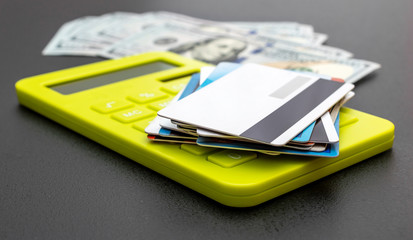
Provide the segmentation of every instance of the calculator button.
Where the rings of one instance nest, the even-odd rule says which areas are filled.
[[[213,151],[217,149],[215,148],[207,147],[203,147],[198,145],[186,144],[181,144],[181,149],[186,151],[192,154],[197,155],[203,155],[205,154]]]
[[[142,132],[145,132],[146,127],[153,121],[153,118],[147,118],[147,119],[140,121],[137,122],[132,125],[132,127]]]
[[[161,90],[172,94],[178,94],[186,85],[186,83],[169,83],[161,87]]]
[[[168,97],[168,95],[162,92],[158,91],[152,91],[148,92],[141,92],[134,95],[129,96],[128,99],[138,103],[145,103],[157,100]]]
[[[257,158],[257,154],[255,152],[243,151],[229,150],[225,150],[208,156],[208,161],[212,162],[222,167],[226,168],[230,168],[241,164],[254,159]]]
[[[167,99],[167,100],[156,102],[148,105],[149,108],[155,111],[158,111],[164,108],[168,105],[171,100],[172,99]]]
[[[119,112],[112,115],[112,118],[120,122],[124,123],[128,123],[136,121],[153,115],[155,114],[151,111],[143,108],[135,108],[125,111]]]
[[[99,103],[91,106],[92,109],[100,113],[106,114],[104,113],[110,113],[127,108],[133,106],[133,104],[124,100],[111,100],[113,101],[108,101]]]

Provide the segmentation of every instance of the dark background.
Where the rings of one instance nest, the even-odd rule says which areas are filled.
[[[239,0],[226,1],[220,0],[161,0],[141,1],[131,0],[101,1],[83,0],[60,1],[42,0],[0,0],[0,108],[1,112],[0,133],[0,239],[413,239],[413,165],[412,148],[413,32],[412,3],[407,0],[390,1],[386,0],[307,1]],[[377,73],[358,82],[355,89],[356,95],[347,106],[388,119],[395,124],[395,139],[393,149],[253,208],[240,209],[225,207],[63,127],[19,105],[13,84],[21,78],[96,61],[101,59],[84,57],[53,57],[40,55],[42,50],[62,24],[79,17],[118,11],[142,12],[166,10],[212,20],[275,21],[295,21],[313,25],[315,30],[329,35],[328,45],[342,48],[354,53],[354,57],[379,62],[383,66]]]

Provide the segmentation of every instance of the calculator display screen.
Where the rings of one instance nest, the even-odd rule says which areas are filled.
[[[50,86],[49,87],[54,90],[62,94],[70,94],[89,89],[113,83],[149,74],[177,67],[178,66],[172,64],[161,61],[157,61],[145,64],[122,69],[115,71],[77,80],[56,85]]]

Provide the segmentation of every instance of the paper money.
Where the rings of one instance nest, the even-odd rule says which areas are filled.
[[[200,30],[205,34],[236,35],[238,39],[250,37],[251,31],[235,27],[232,25],[194,18],[179,14],[164,12],[151,12],[143,14],[136,14],[120,12],[116,12],[97,17],[93,17],[93,21],[84,22],[74,29],[65,25],[42,52],[46,55],[85,55],[89,56],[104,55],[107,53],[99,54],[99,50],[104,49],[144,30],[150,27],[157,26],[163,26],[166,24],[173,24],[178,25],[191,31],[194,29]],[[302,25],[290,23],[285,23],[279,32],[284,34],[289,37],[295,37],[312,36],[312,30],[310,26],[303,27]],[[298,47],[296,42],[269,36],[265,37],[254,33],[256,44],[282,44],[293,47]],[[335,49],[333,53],[329,52],[325,54],[339,55],[343,57],[348,57],[352,55],[346,51]],[[131,43],[128,39],[125,43]],[[296,30],[302,28],[306,30]]]
[[[62,26],[57,33],[42,52],[45,55],[72,55],[97,56],[100,51],[125,38],[133,34],[149,27],[158,24],[154,20],[155,16],[151,13],[141,14],[135,14],[120,12],[116,12],[114,13],[106,14],[99,17],[87,17],[89,18],[75,20]]]
[[[318,34],[314,32],[313,27],[309,25],[296,23],[297,22],[228,22],[228,24],[247,30],[248,30],[251,35],[256,35],[265,36],[280,40],[288,41],[296,43],[305,44],[321,45],[327,38],[320,39]]]
[[[256,62],[289,69],[310,71],[341,78],[354,82],[379,68],[380,64],[351,58],[353,54],[345,50],[329,46],[321,45],[327,38],[326,34],[315,32],[313,26],[294,22],[217,22],[169,12],[148,12],[139,14],[124,12],[114,12],[98,16],[92,16],[76,19],[63,25],[43,50],[43,55],[67,55],[98,56],[108,58],[117,58],[152,51],[171,51],[192,58],[213,64],[224,61],[239,62]]]
[[[166,25],[152,28],[132,36],[107,48],[98,55],[109,58],[117,58],[147,52],[149,48],[152,51],[170,51],[199,60],[214,64],[224,61],[236,61],[241,53],[248,55],[249,52],[259,48],[241,38],[229,35],[213,34],[209,32],[205,32],[194,28],[189,28],[177,25],[168,24]]]
[[[256,32],[258,34],[282,35],[289,36],[311,37],[314,33],[314,28],[310,25],[302,24],[295,22],[245,22],[240,21],[236,22],[225,22],[228,24],[236,25],[236,26]]]
[[[324,57],[308,54],[302,52],[292,51],[284,49],[267,48],[259,54],[251,56],[245,61],[248,62],[259,63],[279,68],[307,72],[313,72],[319,74],[331,76],[343,79],[347,82],[354,83],[367,75],[380,68],[380,65],[376,63],[364,60],[356,59],[348,59],[342,58]]]
[[[195,21],[191,22],[185,19],[185,23],[177,21],[178,16],[173,15],[173,20],[153,28],[143,30],[125,39],[114,44],[100,52],[99,56],[110,58],[117,58],[142,53],[149,50],[156,51],[170,51],[202,61],[214,64],[224,61],[243,62],[249,55],[258,54],[266,47],[273,47],[291,50],[319,56],[340,57],[347,58],[353,55],[347,51],[333,47],[304,45],[292,42],[276,40],[272,38],[255,35],[251,38],[247,33],[235,29],[229,30],[227,25],[211,25],[212,23],[208,21]],[[169,16],[169,14],[164,13],[163,17]]]
[[[88,56],[93,55],[97,52],[93,49],[93,53],[89,53],[90,49],[87,44],[79,42],[73,41],[70,42],[66,41],[67,37],[78,31],[86,24],[86,25],[92,21],[96,21],[96,17],[85,17],[83,18],[77,19],[66,23],[62,26],[45,48],[42,52],[42,54],[47,55],[66,55],[64,54],[73,55],[84,55]]]

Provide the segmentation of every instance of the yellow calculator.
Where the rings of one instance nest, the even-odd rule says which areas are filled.
[[[144,130],[151,120],[156,116],[156,112],[167,105],[170,100],[185,86],[191,75],[207,64],[167,52],[154,52],[120,59],[104,61],[22,79],[16,83],[17,96],[21,104],[103,145],[188,187],[225,205],[237,207],[245,207],[257,205],[342,169],[391,148],[394,137],[394,125],[387,120],[365,113],[344,107],[340,113],[340,156],[335,158],[314,158],[282,155],[272,156],[254,152],[226,150],[202,147],[196,145],[153,142],[147,139],[147,135]]]

